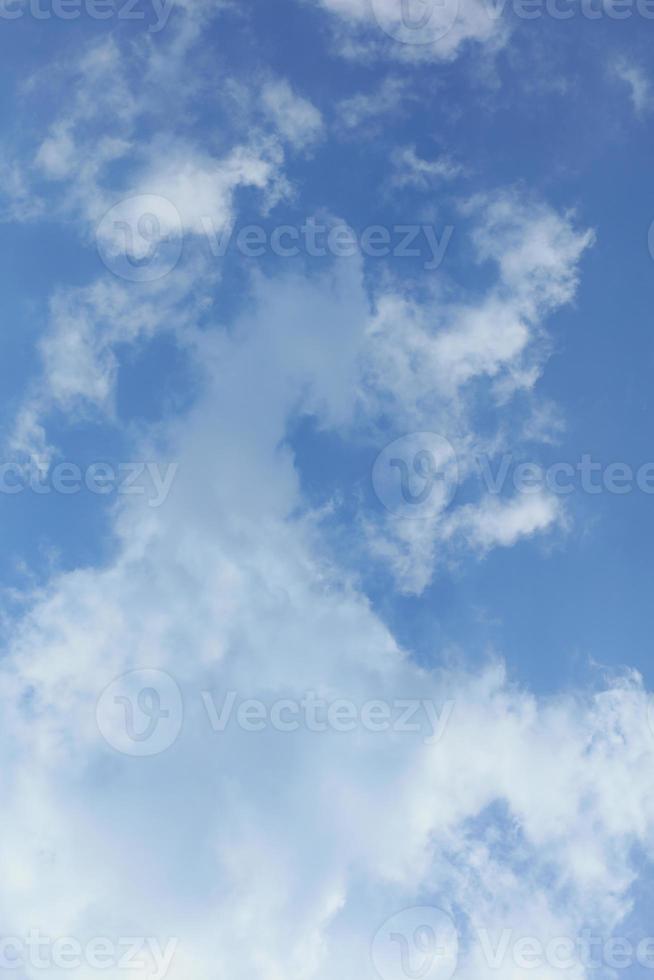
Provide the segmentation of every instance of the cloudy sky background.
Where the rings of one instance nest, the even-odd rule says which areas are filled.
[[[623,18],[612,7],[528,18],[477,0],[463,0],[448,31],[434,40],[401,35],[396,0],[180,1],[168,10],[143,3],[134,16],[47,18],[32,4],[6,3],[0,25],[0,229],[3,314],[0,366],[3,457],[44,482],[0,494],[2,591],[0,933],[10,936],[175,938],[171,980],[376,977],[370,943],[388,919],[412,906],[438,906],[457,924],[461,980],[526,975],[509,956],[498,972],[480,947],[479,930],[548,939],[584,932],[638,942],[651,936],[654,736],[650,726],[652,467],[649,484],[611,493],[601,481],[611,463],[639,470],[654,459],[651,435],[652,151],[651,22],[636,6]],[[401,731],[247,731],[234,723],[212,732],[202,691],[221,702],[229,690],[272,706],[278,699],[428,700],[444,719],[438,740]],[[114,679],[142,670],[166,672],[182,694],[184,718],[173,744],[141,759],[98,723],[98,700]],[[281,253],[270,246],[255,258],[236,245],[239,228],[304,228],[312,221],[327,228],[415,227],[419,255]],[[457,472],[418,514],[399,506],[380,469],[393,445],[410,466],[428,437],[453,448]],[[49,481],[57,464],[146,463],[131,493],[56,492]],[[601,466],[599,492],[516,489],[511,477],[520,462],[578,465],[587,456]],[[574,978],[648,975],[645,966],[568,969]],[[562,976],[555,964],[527,971],[539,980]],[[509,476],[496,493],[490,479],[510,458]],[[25,977],[62,974],[25,966]],[[381,980],[406,977],[395,963]]]

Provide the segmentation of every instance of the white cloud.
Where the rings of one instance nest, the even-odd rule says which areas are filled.
[[[580,234],[574,230],[575,213],[569,212],[562,215],[538,202],[509,193],[493,195],[483,195],[471,199],[465,210],[482,217],[475,230],[475,240],[480,260],[490,259],[498,264],[503,284],[513,291],[528,317],[538,316],[572,300],[579,282],[578,261],[583,251],[593,244],[595,235],[590,229]]]
[[[473,237],[480,261],[492,260],[497,266],[497,281],[475,300],[462,302],[450,290],[418,302],[387,285],[376,291],[371,313],[360,258],[338,262],[339,275],[305,279],[294,274],[269,287],[260,308],[278,312],[274,343],[261,339],[268,367],[277,364],[282,350],[285,363],[278,366],[285,376],[291,368],[296,409],[317,415],[320,424],[374,440],[378,446],[408,432],[434,431],[450,439],[458,452],[462,480],[470,475],[473,452],[501,452],[503,422],[482,438],[476,434],[471,416],[478,396],[475,386],[484,385],[489,410],[508,414],[513,394],[533,388],[549,350],[542,321],[549,312],[574,298],[579,259],[592,240],[590,232],[577,232],[570,220],[539,204],[502,194],[470,201],[464,209],[474,218]],[[116,346],[146,338],[162,328],[175,333],[184,346],[196,341],[193,320],[206,298],[206,280],[192,305],[184,309],[180,302],[211,271],[206,259],[177,268],[174,275],[134,290],[115,279],[60,293],[52,302],[50,329],[41,343],[44,372],[38,391],[24,408],[13,446],[24,449],[30,432],[43,453],[42,421],[54,406],[75,412],[100,410],[111,417],[117,369]],[[428,585],[437,565],[462,543],[482,553],[493,545],[506,545],[562,522],[551,501],[516,506],[485,509],[483,499],[478,507],[451,519],[439,512],[419,524],[381,513],[362,514],[362,525],[370,551],[388,565],[402,590],[419,593]],[[206,187],[199,178],[189,179],[175,161],[154,188],[171,190],[165,174],[189,191],[176,193],[186,230],[200,233],[205,212],[219,224],[230,219],[230,201],[223,194],[226,177],[266,180],[266,166],[235,151],[235,163],[207,177]],[[523,408],[518,417],[520,432],[530,428]],[[343,328],[337,345],[334,332],[336,323]],[[393,432],[379,423],[391,417]],[[217,265],[208,281],[220,274]]]
[[[52,460],[56,448],[48,444],[45,423],[53,410],[64,411],[70,420],[98,415],[110,420],[114,417],[114,396],[119,363],[115,349],[120,345],[134,345],[148,340],[156,333],[166,332],[176,336],[182,346],[192,338],[199,313],[209,302],[209,293],[218,273],[208,264],[192,260],[174,276],[151,282],[138,282],[136,290],[132,285],[109,275],[86,287],[60,289],[50,301],[48,330],[39,342],[42,372],[24,401],[9,440],[9,449],[21,455],[33,455],[43,459],[45,466]]]
[[[639,116],[651,109],[654,104],[651,82],[648,76],[641,67],[624,59],[621,59],[614,64],[614,72],[617,78],[628,86],[630,97],[635,111]]]
[[[58,181],[69,180],[85,188],[98,177],[106,163],[124,155],[129,149],[129,139],[138,111],[138,100],[134,97],[128,82],[128,61],[114,39],[105,41],[91,44],[73,61],[51,66],[52,74],[62,82],[67,79],[71,84],[61,86],[68,96],[60,103],[58,116],[52,124],[48,134],[40,143],[35,152],[34,165],[47,178]],[[100,117],[103,121],[102,135],[99,139],[93,125]],[[29,88],[38,90],[45,80],[34,77]]]
[[[9,160],[3,160],[1,164],[0,191],[0,221],[14,221],[25,222],[33,220],[41,215],[44,209],[44,201],[34,193],[31,188],[22,165],[15,161]]]
[[[435,3],[431,0],[411,0],[407,6],[396,0],[313,0],[333,15],[340,29],[339,52],[354,58],[368,58],[372,55],[408,62],[432,60],[451,60],[458,56],[463,46],[469,42],[477,42],[493,50],[502,46],[507,36],[506,22],[494,15],[489,5],[483,0],[448,0],[444,3]]]
[[[578,262],[592,237],[549,209],[506,194],[469,203],[479,260],[494,263],[496,279],[483,295],[465,300],[445,289],[419,302],[387,282],[369,297],[361,258],[268,279],[255,274],[246,310],[234,321],[196,328],[210,269],[181,263],[173,276],[137,287],[110,278],[53,296],[48,334],[42,339],[43,383],[18,420],[17,440],[45,444],[47,412],[55,405],[74,418],[85,406],[111,413],[118,362],[116,348],[171,329],[192,359],[199,393],[191,410],[168,426],[134,449],[145,459],[162,454],[180,465],[166,505],[156,510],[128,496],[114,514],[115,552],[105,566],[55,576],[14,623],[0,666],[0,769],[3,792],[0,903],[4,934],[21,936],[36,928],[51,936],[140,935],[179,940],[169,980],[216,977],[319,980],[371,978],[370,940],[385,918],[407,905],[433,902],[451,909],[466,926],[574,934],[589,918],[606,932],[628,911],[634,845],[650,851],[654,793],[646,697],[639,678],[620,678],[602,694],[539,699],[514,686],[497,663],[475,671],[421,668],[404,652],[336,557],[301,492],[300,474],[286,440],[302,414],[345,438],[378,442],[383,415],[399,428],[437,425],[464,452],[476,438],[467,404],[470,385],[486,383],[493,406],[536,378],[542,363],[543,317],[575,295]],[[204,215],[220,223],[233,217],[235,191],[247,185],[273,197],[282,177],[279,143],[260,137],[217,156],[178,142],[136,160],[132,190],[171,199],[189,236],[200,234]],[[247,732],[235,725],[212,733],[200,691],[272,700],[307,695],[355,702],[416,698],[455,706],[440,742],[426,743],[423,732]],[[371,546],[387,560],[401,587],[420,591],[430,579],[440,546],[486,551],[547,530],[562,520],[551,501],[541,497],[464,506],[430,524],[372,523]],[[118,674],[144,667],[170,671],[184,692],[185,722],[179,739],[164,755],[139,760],[117,754],[103,741],[94,718],[98,696]],[[460,977],[481,980],[495,976],[474,943],[462,943]],[[65,147],[50,144],[41,161],[54,175],[64,172]],[[88,182],[84,204],[90,216],[106,198],[103,184]]]
[[[347,130],[357,130],[361,125],[380,118],[397,113],[406,101],[415,98],[406,80],[393,76],[387,76],[380,85],[371,91],[358,93],[341,100],[336,107],[339,123]]]
[[[69,127],[61,123],[53,127],[52,133],[43,141],[37,152],[36,163],[49,177],[61,178],[70,174],[75,164],[77,156],[74,140],[71,135]]]
[[[496,546],[511,547],[522,538],[549,530],[553,525],[563,521],[561,501],[553,495],[542,493],[531,495],[523,495],[507,502],[487,497],[478,505],[466,505],[458,509],[445,523],[444,536],[447,538],[455,534],[463,534],[471,546],[486,551]]]
[[[654,740],[647,724],[648,698],[637,675],[605,680],[604,690],[540,698],[514,684],[497,661],[479,668],[419,666],[400,646],[358,585],[350,560],[361,543],[348,524],[348,555],[338,551],[306,501],[289,438],[300,417],[312,414],[318,427],[369,446],[411,429],[436,428],[455,441],[465,475],[472,449],[482,441],[473,426],[473,398],[484,398],[499,446],[513,393],[532,388],[546,358],[545,316],[575,297],[580,259],[593,236],[548,207],[508,193],[477,198],[466,206],[478,261],[491,263],[488,287],[463,298],[452,282],[417,298],[391,278],[369,287],[361,257],[266,278],[256,274],[239,317],[208,316],[207,291],[217,274],[193,252],[168,278],[134,286],[111,277],[54,293],[42,346],[43,378],[16,421],[16,444],[46,448],[48,411],[57,406],[74,422],[79,411],[112,411],[120,348],[171,330],[193,364],[196,399],[188,412],[135,442],[134,456],[177,461],[179,475],[165,504],[155,511],[139,497],[125,497],[113,513],[113,553],[103,566],[57,575],[25,602],[29,609],[8,623],[0,666],[0,777],[3,805],[0,904],[4,935],[25,936],[35,928],[52,937],[149,936],[179,940],[169,980],[371,979],[370,940],[386,917],[408,905],[431,902],[452,910],[462,927],[460,980],[487,980],[498,975],[481,956],[474,930],[511,928],[519,935],[574,935],[589,922],[606,936],[628,913],[638,862],[652,855],[654,816]],[[159,135],[150,147],[133,146],[132,121],[150,102],[122,102],[125,57],[111,42],[81,62],[93,89],[81,87],[32,154],[36,168],[64,187],[60,210],[80,218],[83,234],[117,198],[140,193],[169,198],[191,240],[204,231],[204,216],[219,224],[233,219],[239,188],[256,188],[265,206],[285,190],[280,129],[296,148],[320,133],[316,113],[283,86],[266,91],[275,129],[221,150]],[[486,551],[559,526],[565,518],[550,497],[482,498],[421,524],[366,516],[372,550],[384,557],[402,590],[419,592],[429,581],[442,548]],[[247,731],[235,724],[212,733],[200,694],[207,689],[220,702],[231,689],[244,698],[346,698],[356,704],[410,698],[455,707],[439,741],[425,741],[424,732]],[[165,755],[138,759],[118,754],[100,737],[96,716],[97,699],[117,674],[145,667],[170,671],[184,692],[185,721],[178,739]],[[190,14],[163,53],[144,59],[142,84],[183,84],[174,62],[196,39],[199,20]],[[467,3],[459,24],[427,56],[452,57],[465,39],[494,37],[475,3]],[[370,8],[354,0],[324,0],[324,5],[355,27],[371,27]],[[118,110],[117,130],[101,141],[88,123],[113,107]],[[119,188],[107,186],[106,163],[121,158],[130,168]],[[12,177],[17,209],[30,200],[20,172]],[[76,179],[68,180],[76,153],[88,162]],[[438,176],[416,158],[414,179]],[[386,5],[381,23],[392,28],[395,8]],[[551,980],[559,974],[546,967],[533,976]],[[55,972],[26,968],[28,980]],[[518,979],[511,963],[501,976]]]
[[[476,299],[458,302],[451,294],[436,293],[430,301],[420,303],[389,290],[377,300],[376,311],[368,326],[362,397],[369,416],[392,417],[395,435],[431,430],[447,437],[456,448],[462,479],[470,475],[474,453],[495,454],[503,443],[502,428],[510,422],[509,402],[517,392],[533,390],[549,351],[543,320],[551,311],[574,299],[580,258],[593,241],[592,232],[575,230],[571,215],[562,216],[542,204],[504,193],[470,201],[463,210],[476,218],[472,232],[479,262],[492,261],[497,270],[497,281]],[[364,518],[364,529],[373,553],[387,563],[403,591],[419,593],[430,583],[435,567],[447,560],[456,527],[471,548],[483,552],[493,544],[505,545],[560,523],[559,506],[544,498],[507,505],[483,503],[450,517],[445,513],[430,514],[427,520],[414,521],[391,515]],[[483,395],[486,410],[492,413],[494,405],[504,413],[493,435],[477,436],[471,419]],[[520,431],[530,431],[524,415],[519,424]],[[544,416],[536,410],[541,429]]]
[[[415,147],[408,146],[394,150],[392,156],[393,174],[391,178],[391,185],[396,188],[412,187],[421,190],[427,190],[439,182],[452,179],[462,173],[462,167],[445,156],[432,160],[423,159],[417,155]]]
[[[51,457],[42,420],[54,407],[76,412],[101,410],[111,416],[117,364],[114,350],[117,344],[134,343],[163,328],[185,334],[197,311],[194,303],[180,311],[179,300],[189,296],[194,281],[201,297],[220,275],[220,264],[208,255],[210,241],[237,220],[237,193],[242,189],[258,190],[258,214],[266,213],[292,190],[284,174],[285,147],[306,148],[322,135],[322,118],[316,109],[281,80],[263,84],[260,104],[247,106],[248,119],[255,120],[246,142],[224,140],[224,153],[211,153],[191,140],[170,136],[171,118],[184,118],[193,91],[182,83],[184,60],[196,40],[205,10],[182,16],[166,35],[167,65],[161,65],[157,49],[142,41],[120,47],[114,39],[84,48],[75,59],[52,68],[71,96],[57,107],[55,119],[33,153],[33,163],[6,171],[7,218],[26,221],[41,213],[42,205],[30,190],[36,172],[51,181],[50,217],[75,217],[82,241],[99,251],[112,272],[148,260],[156,263],[167,242],[178,242],[176,255],[184,259],[175,277],[141,285],[137,293],[119,279],[101,279],[90,286],[60,290],[51,302],[49,327],[39,347],[45,375],[21,410],[9,443],[15,451]],[[160,97],[180,74],[169,114],[162,118]],[[148,120],[150,140],[136,139],[136,123]],[[120,160],[122,178],[108,178],[108,164]],[[39,91],[45,79],[35,76],[27,88]],[[205,253],[199,257],[194,238],[201,238]],[[269,119],[261,126],[261,107]]]
[[[320,140],[323,134],[324,126],[321,114],[312,103],[296,94],[286,80],[276,80],[265,83],[262,90],[262,101],[265,112],[269,115],[282,135],[294,148],[301,149],[312,145]]]
[[[268,206],[274,204],[286,188],[280,168],[283,161],[282,151],[275,141],[264,141],[255,146],[238,146],[221,159],[214,158],[178,141],[160,144],[148,159],[142,170],[134,177],[129,194],[138,210],[140,196],[161,198],[161,206],[156,212],[163,235],[174,233],[176,229],[170,226],[169,213],[171,204],[180,218],[182,231],[195,235],[206,235],[208,228],[220,229],[234,221],[234,193],[241,187],[252,187],[269,193]],[[128,219],[128,223],[136,223],[140,216],[137,209]],[[125,245],[122,240],[116,244],[121,248]]]
[[[195,140],[171,134],[183,130],[197,91],[188,81],[188,55],[199,39],[202,23],[216,12],[209,3],[180,9],[157,47],[150,44],[147,37],[120,45],[116,39],[91,43],[74,58],[51,65],[51,72],[68,95],[58,105],[45,135],[26,129],[24,139],[37,138],[20,175],[6,184],[5,192],[14,199],[12,214],[23,214],[30,184],[44,177],[51,182],[50,216],[74,216],[91,235],[104,214],[122,200],[145,195],[165,198],[159,218],[164,228],[168,200],[180,213],[184,232],[204,234],[203,219],[220,225],[233,219],[233,196],[238,187],[254,187],[264,191],[263,208],[269,208],[290,190],[283,172],[285,148],[307,148],[320,138],[323,126],[321,115],[311,103],[294,92],[285,80],[264,82],[258,102],[248,101],[246,119],[237,119],[243,140],[223,138],[224,151],[210,151]],[[33,96],[52,82],[39,74],[25,87]],[[137,129],[148,126],[149,141],[137,138]],[[228,84],[223,96],[228,105],[231,88]],[[162,99],[167,100],[167,112],[162,116]],[[119,161],[122,167],[108,168]]]
[[[1,905],[5,934],[19,936],[36,927],[53,936],[141,935],[180,940],[169,980],[226,975],[358,980],[373,976],[369,942],[386,917],[408,905],[433,903],[451,909],[466,930],[508,928],[542,938],[574,934],[590,921],[606,935],[628,911],[636,845],[650,854],[654,813],[653,740],[646,724],[647,700],[638,677],[618,679],[602,694],[537,698],[513,685],[497,663],[480,670],[421,668],[411,661],[340,568],[325,560],[326,546],[312,520],[295,516],[303,503],[292,456],[279,448],[304,391],[335,420],[349,410],[334,375],[352,359],[326,330],[332,325],[346,341],[362,312],[352,300],[351,264],[340,264],[340,317],[316,300],[330,296],[330,276],[298,294],[298,284],[260,283],[257,305],[229,334],[209,333],[197,346],[205,382],[196,406],[169,431],[166,455],[180,461],[179,477],[165,506],[152,512],[135,497],[117,513],[118,554],[105,568],[76,571],[53,580],[14,632],[1,666],[3,818]],[[432,699],[439,713],[448,699],[456,703],[440,742],[426,745],[422,733],[245,731],[234,724],[212,733],[199,694],[211,690],[219,706],[228,690],[267,702],[313,692],[326,699]],[[95,723],[96,698],[116,675],[146,665],[173,673],[185,694],[185,721],[178,742],[164,755],[139,760],[117,754],[103,742]],[[462,943],[459,974],[463,979],[496,976],[473,938]],[[538,518],[513,517],[513,523],[534,528]],[[309,302],[319,314],[316,322],[304,316]],[[343,364],[323,365],[327,350]],[[488,540],[505,534],[495,525]]]

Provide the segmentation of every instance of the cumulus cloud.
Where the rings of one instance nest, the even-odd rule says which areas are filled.
[[[152,207],[148,206],[148,213],[155,213],[162,237],[185,232],[194,235],[205,235],[209,228],[221,228],[234,221],[234,193],[243,186],[269,192],[263,207],[271,207],[287,189],[279,170],[284,156],[275,142],[263,141],[257,145],[236,147],[222,159],[216,159],[191,146],[175,141],[170,145],[162,144],[133,179],[127,201],[133,201],[133,208],[124,216],[129,226],[136,225],[143,214],[141,201],[144,197],[152,202]],[[114,247],[120,252],[126,245],[118,227]],[[109,224],[107,234],[112,230]]]
[[[461,931],[460,977],[496,976],[480,948],[479,929],[537,936],[574,935],[588,923],[607,936],[629,911],[635,846],[650,854],[654,788],[647,697],[637,676],[614,678],[601,692],[538,698],[514,685],[498,661],[472,673],[462,665],[419,667],[399,644],[340,565],[329,559],[320,527],[304,507],[296,463],[284,444],[288,425],[303,405],[338,427],[353,410],[343,378],[361,341],[366,297],[356,298],[357,267],[342,263],[314,284],[259,282],[258,302],[227,334],[217,330],[196,338],[202,388],[194,408],[170,427],[164,452],[179,462],[179,476],[164,507],[152,512],[135,496],[115,513],[116,555],[107,565],[54,577],[14,627],[1,664],[3,820],[1,905],[5,934],[20,936],[35,928],[51,936],[151,936],[178,941],[168,977],[305,977],[373,977],[370,942],[387,917],[413,904],[437,904],[452,914]],[[103,738],[97,724],[97,700],[118,675],[145,668],[167,671],[181,691],[185,720],[169,749],[148,759],[122,754]],[[234,721],[213,728],[207,700],[220,712],[228,692],[269,705],[314,697],[329,703],[427,701],[438,724],[415,731],[329,728],[249,731]],[[462,512],[461,528],[505,545],[547,521],[542,503],[511,508],[510,533],[498,507]],[[538,975],[548,980],[558,974],[547,966]]]
[[[45,180],[49,191],[49,217],[72,219],[83,243],[97,251],[116,278],[102,277],[90,286],[62,288],[51,298],[48,330],[39,345],[44,374],[19,413],[9,444],[14,451],[52,458],[53,447],[48,445],[42,418],[54,408],[75,412],[97,410],[112,415],[117,345],[137,342],[163,329],[182,336],[189,328],[199,304],[188,303],[192,282],[205,303],[208,289],[221,273],[208,254],[214,238],[233,226],[238,212],[237,197],[242,190],[257,191],[256,216],[266,214],[292,190],[284,172],[286,149],[307,149],[322,137],[323,123],[319,111],[282,80],[267,80],[245,107],[249,125],[244,140],[224,138],[224,152],[209,150],[195,138],[171,135],[171,118],[178,120],[180,130],[195,90],[184,82],[186,59],[197,43],[201,24],[211,15],[211,4],[181,9],[162,45],[169,58],[164,66],[161,51],[142,38],[125,45],[114,39],[89,44],[68,61],[51,67],[68,96],[57,104],[45,137],[40,133],[25,164],[8,167],[4,177],[7,219],[29,221],[42,214],[43,204],[33,189]],[[43,91],[44,79],[36,75],[26,88],[32,92]],[[170,112],[163,118],[161,113],[161,91],[170,96]],[[150,139],[136,139],[137,126],[147,125]],[[184,256],[177,277],[166,277]],[[135,292],[121,278],[140,282]]]
[[[463,534],[471,544],[486,551],[496,546],[511,547],[520,539],[549,529],[554,524],[562,520],[562,510],[560,502],[556,497],[541,492],[532,496],[523,495],[507,502],[486,497],[479,506],[466,505],[458,509],[446,523],[444,533],[445,537],[457,534]]]
[[[287,274],[277,281],[262,280],[254,291],[259,310],[276,325],[270,339],[259,336],[270,371],[275,364],[285,377],[292,370],[295,410],[315,416],[319,425],[381,446],[410,432],[438,432],[455,446],[463,481],[470,476],[475,452],[500,453],[513,396],[533,389],[549,351],[544,319],[552,310],[573,299],[580,257],[592,241],[592,233],[575,229],[571,219],[535,202],[503,193],[466,203],[464,209],[472,217],[471,234],[479,262],[494,262],[498,280],[473,301],[439,291],[418,300],[388,281],[368,295],[362,256],[337,261],[326,274]],[[167,330],[186,346],[195,342],[194,318],[207,300],[211,277],[220,272],[199,259],[177,269],[176,275],[139,286],[139,293],[117,279],[59,293],[52,301],[50,327],[41,344],[44,373],[37,393],[24,409],[13,445],[23,447],[30,431],[42,451],[43,419],[52,408],[101,411],[111,416],[118,363],[115,348]],[[559,507],[547,500],[488,507],[482,496],[478,504],[452,519],[439,509],[418,522],[380,510],[360,514],[365,546],[389,567],[402,590],[420,593],[425,589],[441,559],[462,544],[481,553],[564,523]],[[494,429],[477,435],[473,419],[481,398],[497,418]],[[183,209],[185,226],[200,233],[203,207],[192,216],[196,202],[190,198],[190,209]],[[182,303],[195,282],[199,289],[194,305]],[[520,431],[528,430],[524,409],[516,415]],[[214,209],[214,217],[222,223],[229,216]],[[340,327],[336,346],[335,324]]]
[[[252,275],[239,313],[208,312],[214,274],[192,249],[170,277],[132,284],[110,276],[55,292],[40,349],[44,374],[16,421],[16,441],[25,449],[48,440],[48,413],[56,406],[73,422],[81,410],[111,413],[121,349],[169,330],[194,366],[195,400],[184,413],[133,441],[140,458],[176,460],[178,474],[167,500],[154,510],[138,495],[124,497],[112,513],[112,554],[103,564],[53,576],[8,623],[0,666],[0,779],[3,802],[0,903],[4,935],[77,938],[142,936],[175,943],[169,980],[216,977],[318,980],[373,978],[370,943],[387,918],[414,904],[438,905],[452,915],[460,931],[459,976],[464,980],[498,976],[484,953],[479,932],[574,936],[588,924],[606,937],[625,919],[642,854],[651,857],[654,810],[654,740],[646,722],[651,701],[636,675],[602,678],[598,689],[541,697],[517,685],[496,657],[473,670],[463,662],[420,664],[400,644],[362,590],[355,558],[362,547],[383,558],[403,592],[424,590],[444,550],[485,553],[561,526],[566,517],[550,497],[478,498],[411,522],[363,502],[358,525],[347,524],[347,548],[335,548],[323,511],[311,509],[291,435],[303,417],[352,445],[380,450],[389,439],[432,429],[453,441],[464,478],[479,444],[500,445],[515,394],[532,390],[547,357],[546,317],[575,296],[581,258],[593,239],[573,218],[512,191],[477,197],[463,205],[475,258],[488,272],[486,287],[473,296],[452,284],[413,291],[391,274],[370,283],[362,256]],[[185,139],[138,147],[119,188],[108,186],[104,163],[130,153],[132,107],[94,157],[86,127],[93,100],[83,94],[51,127],[32,158],[43,176],[65,186],[72,152],[88,153],[88,169],[61,207],[79,217],[83,237],[102,207],[134,193],[172,201],[185,234],[193,240],[206,231],[203,220],[231,221],[239,189],[257,190],[265,208],[284,188],[283,137],[295,148],[307,146],[322,130],[311,106],[281,82],[265,96],[274,129],[218,150]],[[354,728],[305,721],[291,731],[267,724],[255,731],[222,710],[231,695],[285,712],[301,702],[355,708]],[[132,721],[180,724],[164,751],[137,758],[127,708]],[[436,54],[451,57],[465,38],[487,37],[471,6]],[[323,0],[331,11],[358,29],[371,23],[368,5]],[[149,681],[132,702],[111,696],[116,678],[146,670]],[[399,702],[420,707],[418,728],[384,723]],[[170,42],[175,57],[198,35],[193,17]],[[490,436],[475,432],[475,409],[482,399],[489,413]],[[111,45],[88,68],[101,71],[117,56]],[[177,718],[166,698],[172,683],[184,710]],[[147,60],[146,75],[163,79],[165,63]],[[153,689],[153,672],[166,672],[168,688]],[[558,973],[547,964],[534,976],[552,980]],[[539,413],[532,431],[547,429],[547,413]],[[25,967],[29,979],[55,972]],[[147,714],[160,695],[163,716]],[[510,960],[501,976],[520,975]],[[109,702],[113,728],[101,714]]]
[[[593,240],[593,233],[575,228],[571,215],[561,215],[541,203],[524,201],[523,196],[500,193],[465,203],[463,211],[476,217],[471,232],[478,262],[493,262],[498,280],[473,302],[436,292],[431,300],[421,301],[388,289],[379,299],[367,327],[367,344],[363,372],[362,397],[369,417],[391,418],[396,438],[411,432],[432,431],[447,437],[456,449],[462,482],[471,473],[474,453],[497,454],[503,442],[502,428],[511,423],[509,405],[516,394],[532,391],[547,359],[549,346],[543,321],[550,312],[573,299],[578,280],[578,263]],[[548,499],[489,504],[482,499],[451,518],[444,511],[417,512],[418,521],[396,514],[366,515],[363,526],[371,548],[392,570],[401,589],[418,594],[428,586],[437,564],[447,559],[450,547],[462,536],[469,546],[483,553],[493,544],[503,545],[562,523],[559,505]],[[491,418],[494,405],[503,414],[493,434],[477,434],[472,420],[481,398]],[[404,462],[410,472],[418,465],[418,456],[411,452]],[[426,479],[417,472],[413,478],[424,487]],[[519,424],[522,431],[530,429],[524,416]],[[542,430],[543,415],[536,407],[536,417]]]
[[[51,71],[67,95],[56,107],[46,131],[25,129],[24,144],[14,155],[28,157],[20,172],[14,163],[10,180],[4,179],[9,214],[30,216],[24,200],[43,179],[49,183],[51,215],[77,218],[90,238],[104,215],[116,205],[146,195],[163,199],[153,212],[163,234],[177,233],[170,221],[171,205],[180,215],[182,232],[205,234],[204,221],[222,225],[232,220],[234,195],[240,187],[253,187],[262,191],[262,209],[270,208],[291,190],[283,171],[286,150],[308,149],[320,140],[323,128],[321,113],[282,79],[269,79],[262,84],[258,99],[249,98],[240,106],[241,116],[223,140],[224,152],[207,150],[207,142],[182,135],[197,89],[188,79],[188,59],[201,37],[201,26],[220,11],[220,4],[182,5],[163,40],[155,47],[144,37],[123,44],[114,38],[86,45],[74,58],[52,64]],[[37,74],[25,88],[31,98],[43,92],[46,79]],[[228,84],[221,95],[225,114],[236,85]],[[149,132],[148,142],[136,136],[145,126]],[[118,230],[115,248],[125,247]],[[167,113],[162,115],[162,97],[168,100]],[[138,220],[141,214],[127,215],[124,220]],[[233,138],[232,129],[242,133],[243,139]]]

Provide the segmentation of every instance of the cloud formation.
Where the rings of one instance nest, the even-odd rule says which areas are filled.
[[[460,980],[497,977],[480,936],[576,937],[587,927],[608,938],[630,914],[641,857],[651,860],[654,793],[651,701],[637,673],[595,674],[588,688],[544,695],[519,685],[498,655],[453,656],[439,650],[425,663],[400,643],[365,589],[365,573],[386,574],[400,594],[421,595],[448,564],[565,528],[568,519],[559,499],[546,493],[502,498],[478,490],[459,501],[444,491],[416,520],[374,498],[368,459],[408,436],[412,456],[391,461],[409,471],[409,497],[420,498],[420,436],[426,433],[452,446],[462,487],[471,476],[475,453],[498,454],[508,440],[555,438],[560,419],[536,388],[549,356],[548,317],[575,300],[583,257],[595,237],[576,217],[514,187],[465,196],[453,188],[470,276],[403,275],[393,262],[372,267],[363,254],[249,268],[230,295],[219,290],[221,272],[206,246],[207,223],[227,227],[239,213],[266,213],[293,194],[288,160],[319,154],[330,120],[294,85],[270,72],[231,81],[226,102],[244,119],[208,136],[183,122],[197,91],[181,68],[195,49],[210,5],[185,5],[164,45],[95,43],[60,72],[79,83],[44,128],[15,150],[24,165],[4,178],[8,221],[37,221],[40,192],[86,245],[98,246],[108,265],[83,284],[63,283],[51,295],[46,326],[39,342],[40,374],[16,415],[12,449],[50,457],[53,414],[75,426],[83,416],[111,428],[124,354],[166,333],[189,362],[194,386],[184,411],[129,435],[135,456],[177,464],[176,479],[160,508],[127,494],[110,511],[110,553],[96,565],[55,573],[8,618],[0,670],[0,780],[2,791],[0,914],[4,936],[149,937],[163,951],[174,943],[169,979],[361,980],[375,976],[370,943],[389,918],[415,905],[440,906],[457,924]],[[394,45],[392,57],[452,59],[468,41],[499,44],[502,36],[477,0],[464,0],[457,23],[430,46],[396,43],[397,6],[385,1],[320,0],[356,49]],[[318,501],[307,490],[296,430],[309,419],[317,440],[326,434],[356,453],[356,510],[345,518],[334,479]],[[131,281],[111,269],[116,255],[146,268],[149,247],[124,241],[145,216],[130,203],[146,197],[160,238],[181,245],[174,266],[158,278]],[[430,196],[435,182],[460,176],[448,158],[428,162],[402,143],[393,157],[401,190]],[[394,109],[405,89],[392,81],[375,97],[345,97],[336,112],[347,129]],[[279,723],[255,729],[221,712],[231,695],[277,713]],[[388,723],[398,704],[419,707],[429,730]],[[160,752],[145,752],[150,724],[177,725]],[[283,719],[300,703],[306,715],[299,728],[285,729]],[[94,238],[100,220],[118,204],[122,213]],[[540,980],[561,974],[548,962],[532,972]],[[500,975],[517,980],[523,970],[508,959]],[[350,705],[355,707],[355,727],[338,727]],[[306,719],[316,702],[332,721]],[[28,978],[55,976],[55,969],[25,969]],[[577,963],[569,975],[590,980],[590,970]],[[98,972],[87,963],[76,975],[88,980]],[[134,973],[152,976],[152,962]]]

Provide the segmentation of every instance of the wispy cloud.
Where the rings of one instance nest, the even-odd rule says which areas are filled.
[[[639,115],[645,114],[651,110],[654,105],[654,98],[650,79],[644,69],[637,64],[621,58],[614,64],[614,73],[617,78],[628,86],[629,94],[635,112]]]

